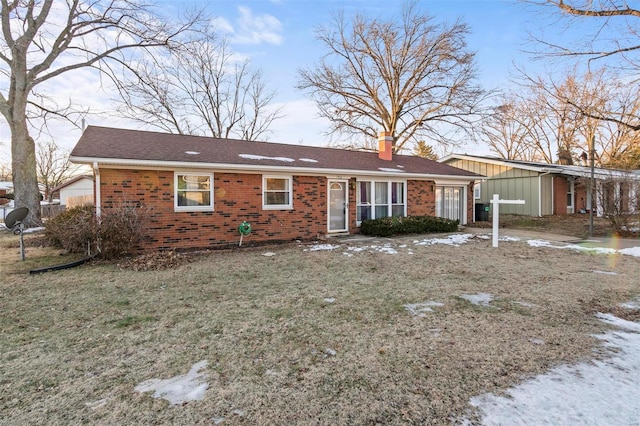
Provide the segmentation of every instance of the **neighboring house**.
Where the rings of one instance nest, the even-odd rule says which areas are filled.
[[[503,204],[499,211],[510,214],[518,214],[535,216],[560,215],[589,212],[593,203],[595,206],[594,212],[600,216],[605,215],[613,210],[629,213],[638,212],[638,204],[640,176],[637,172],[599,168],[594,168],[594,204],[588,194],[591,177],[591,168],[583,166],[552,164],[501,159],[496,157],[453,154],[439,160],[442,163],[486,176],[485,180],[476,185],[474,192],[476,207],[474,211],[477,220],[486,219],[479,217],[494,194],[499,194],[501,199],[525,199],[525,205]]]
[[[143,247],[163,249],[217,246],[239,242],[239,227],[245,220],[252,226],[252,232],[244,241],[282,241],[323,237],[328,234],[357,233],[362,220],[390,216],[435,215],[459,220],[464,225],[473,215],[473,183],[482,176],[423,158],[391,154],[391,137],[381,133],[379,153],[274,143],[212,138],[90,126],[84,132],[70,156],[71,162],[93,166],[95,182],[95,203],[98,213],[122,203],[137,203],[150,211]]]
[[[52,199],[60,199],[60,204],[68,208],[89,204],[93,204],[94,194],[93,196],[94,185],[93,176],[79,175],[68,180],[52,189]]]

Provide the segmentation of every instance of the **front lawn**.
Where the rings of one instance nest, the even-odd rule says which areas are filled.
[[[0,424],[240,424],[448,424],[460,416],[472,416],[469,398],[488,392],[498,392],[559,364],[591,359],[606,353],[596,335],[608,327],[594,316],[595,311],[622,313],[618,305],[640,295],[640,263],[635,256],[597,254],[530,246],[524,241],[503,242],[493,249],[489,239],[473,238],[460,245],[419,243],[428,237],[296,244],[191,254],[190,261],[162,270],[137,271],[125,266],[95,262],[74,269],[31,275],[28,269],[63,262],[65,258],[47,248],[28,248],[26,264],[17,258],[14,236],[0,236],[2,279],[0,286]],[[201,399],[176,404],[135,389],[144,381],[187,375],[193,366],[204,360],[201,378],[208,386]]]

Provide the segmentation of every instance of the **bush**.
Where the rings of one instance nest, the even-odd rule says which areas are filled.
[[[66,210],[46,222],[45,235],[52,246],[63,248],[70,253],[81,253],[87,251],[88,244],[95,242],[96,228],[95,212],[93,206],[78,206]]]
[[[49,242],[54,246],[63,248],[72,253],[82,253],[87,251],[89,245],[97,246],[101,257],[107,259],[117,258],[133,252],[142,238],[142,234],[147,215],[146,209],[127,203],[122,203],[116,206],[105,208],[101,211],[100,222],[96,218],[94,206],[80,206],[68,209],[46,222],[45,234]]]
[[[108,208],[104,208],[101,213],[100,223],[97,229],[97,237],[101,253],[101,257],[108,259],[118,258],[130,254],[136,250],[138,243],[143,239],[143,230],[146,224],[146,220],[148,216],[148,209],[142,208],[134,204],[123,203],[114,207]]]
[[[415,234],[445,232],[454,232],[458,230],[459,221],[429,216],[415,216],[411,217],[390,217],[378,219],[362,221],[360,229],[361,233],[365,235],[384,237],[388,237],[400,234]]]

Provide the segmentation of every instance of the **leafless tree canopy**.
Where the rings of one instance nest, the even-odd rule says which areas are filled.
[[[640,106],[640,96],[635,92],[629,92],[621,82],[599,70],[592,73],[580,74],[576,71],[567,75],[558,84],[551,78],[523,76],[515,90],[500,97],[494,112],[485,122],[483,134],[491,149],[503,158],[552,163],[579,164],[587,159],[591,148],[589,141],[594,140],[594,153],[596,163],[603,166],[616,166],[633,163],[632,157],[638,142],[637,133],[627,126],[614,121],[595,118],[585,112],[596,110],[607,110],[620,116],[636,112]],[[581,109],[576,104],[585,105]]]
[[[552,16],[557,16],[556,28],[561,31],[579,30],[586,35],[577,42],[567,45],[553,39],[533,37],[547,49],[543,53],[547,56],[568,58],[576,60],[584,59],[589,67],[607,67],[618,71],[620,75],[628,77],[627,90],[638,91],[640,64],[640,33],[637,28],[640,23],[640,2],[634,0],[628,1],[604,0],[523,0],[524,2],[548,8]],[[608,120],[620,125],[627,126],[634,130],[640,130],[640,116],[630,111],[623,115],[616,111],[600,108],[587,107],[573,99],[566,99],[585,115],[598,120]]]
[[[44,188],[48,201],[52,202],[52,189],[61,184],[72,177],[74,173],[78,171],[78,167],[72,164],[68,161],[69,153],[62,149],[53,141],[38,144],[36,155],[36,164],[38,181]]]
[[[0,0],[0,20],[2,24],[2,32],[0,40],[0,112],[9,125],[11,136],[12,170],[16,205],[29,207],[30,213],[27,224],[39,224],[39,196],[36,168],[35,144],[27,119],[28,111],[40,111],[49,115],[65,115],[65,111],[54,104],[47,103],[47,94],[38,94],[38,88],[43,83],[78,69],[92,67],[115,77],[120,65],[126,64],[132,59],[129,55],[140,49],[146,50],[169,46],[176,36],[189,29],[194,22],[201,18],[196,14],[185,23],[174,25],[172,21],[162,18],[151,5],[132,0],[110,0],[103,2],[79,0],[44,0],[38,1]]]
[[[432,140],[442,144],[452,143],[451,132],[457,130],[471,131],[483,92],[474,82],[474,54],[468,50],[465,39],[468,33],[468,26],[459,21],[451,25],[436,23],[433,17],[416,13],[415,3],[408,3],[403,7],[401,19],[381,20],[358,15],[348,22],[342,14],[337,14],[331,24],[317,29],[317,38],[327,47],[327,54],[315,67],[299,70],[298,88],[308,91],[319,107],[320,114],[332,123],[331,133],[351,135],[363,138],[362,145],[375,141],[380,131],[391,132],[394,137],[394,151],[398,151],[408,142],[415,142],[421,139]]]
[[[276,93],[269,90],[261,71],[251,70],[249,61],[238,61],[224,39],[217,39],[212,31],[206,28],[196,37],[185,42],[181,46],[149,60],[131,65],[133,78],[118,82],[123,105],[121,112],[124,116],[171,133],[207,135],[219,138],[232,137],[247,140],[267,139],[271,123],[280,117],[281,110],[268,108]]]

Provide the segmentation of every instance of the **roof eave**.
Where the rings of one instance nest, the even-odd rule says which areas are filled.
[[[358,175],[392,177],[399,179],[411,178],[416,179],[474,181],[485,177],[480,175],[450,175],[422,173],[407,173],[402,171],[394,172],[375,170],[337,169],[329,168],[257,165],[215,163],[139,160],[70,156],[68,160],[74,163],[91,165],[95,163],[99,166],[144,167],[158,169],[219,169],[233,171],[255,172],[260,173],[266,172],[275,173],[326,175]]]

